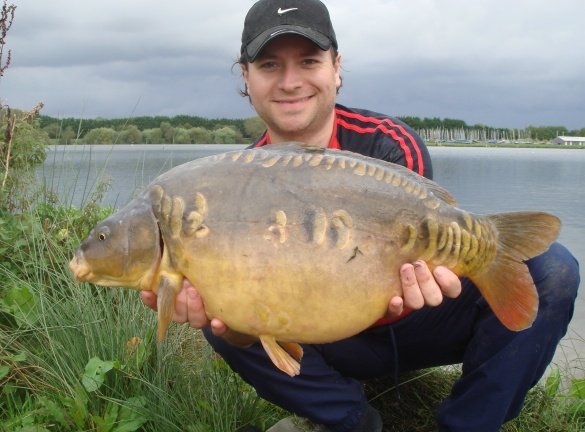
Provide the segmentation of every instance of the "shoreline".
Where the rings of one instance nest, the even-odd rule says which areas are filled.
[[[447,142],[425,141],[426,147],[446,147],[469,148],[515,148],[538,149],[562,149],[585,150],[585,145],[566,145],[543,143],[491,143],[478,141],[469,143]],[[191,146],[198,148],[204,148],[217,149],[222,147],[229,148],[235,148],[241,146],[246,147],[252,144],[250,143],[218,144],[209,143],[207,144],[185,144],[163,143],[152,143],[146,144],[142,143],[134,144],[123,143],[115,144],[97,144],[73,143],[71,144],[50,144],[47,146],[54,149],[59,148],[67,148],[87,146],[121,147],[123,146],[135,148],[149,148],[152,146],[158,146],[184,148]]]

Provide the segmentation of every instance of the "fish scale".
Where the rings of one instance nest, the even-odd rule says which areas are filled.
[[[544,212],[520,212],[478,216],[458,208],[448,191],[402,166],[344,151],[292,143],[220,154],[182,164],[159,176],[137,197],[116,213],[98,224],[79,248],[69,266],[77,279],[99,285],[152,290],[158,295],[158,339],[163,339],[173,315],[175,299],[185,277],[196,287],[204,302],[208,317],[222,319],[231,330],[225,337],[233,341],[258,339],[277,368],[292,376],[300,373],[302,350],[298,343],[325,343],[347,338],[368,328],[386,313],[390,298],[402,294],[399,273],[402,264],[424,258],[431,269],[443,264],[459,275],[472,279],[500,321],[511,330],[519,331],[531,325],[538,308],[538,296],[524,260],[544,252],[557,236],[561,225],[557,217]]]

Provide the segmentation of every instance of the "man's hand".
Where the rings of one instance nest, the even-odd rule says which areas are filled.
[[[419,309],[426,305],[429,306],[437,306],[442,303],[443,297],[456,298],[461,293],[461,282],[457,275],[446,268],[441,266],[436,267],[432,273],[424,261],[417,261],[413,264],[407,263],[402,266],[400,270],[400,276],[403,293],[402,297],[398,296],[391,298],[388,309],[388,316],[392,317],[399,316],[405,307],[413,309]]]
[[[201,297],[197,291],[186,278],[184,279],[182,288],[175,300],[175,310],[172,320],[178,323],[188,323],[190,327],[201,329],[210,326],[214,335],[221,336],[227,332],[228,328],[221,320],[217,319],[209,320],[205,312],[204,305]],[[145,305],[156,311],[157,309],[157,296],[151,291],[141,291],[141,299]]]

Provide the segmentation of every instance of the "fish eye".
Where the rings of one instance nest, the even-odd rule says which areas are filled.
[[[110,233],[110,231],[108,227],[106,226],[102,226],[98,231],[96,236],[99,241],[105,241],[108,237]]]

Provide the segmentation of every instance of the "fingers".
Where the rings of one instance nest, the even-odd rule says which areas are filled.
[[[462,288],[461,281],[457,275],[445,267],[439,266],[434,269],[433,274],[436,281],[440,287],[442,292],[444,296],[451,298],[455,298],[459,296]]]
[[[414,309],[419,309],[423,307],[425,303],[425,301],[420,288],[416,277],[414,265],[409,263],[408,263],[401,266],[400,272],[400,276],[402,288],[404,303],[407,307]]]
[[[212,332],[215,336],[223,336],[228,330],[228,328],[224,322],[218,319],[214,318],[213,318],[210,323],[211,328]]]
[[[152,291],[142,290],[144,291],[140,291],[140,297],[143,303],[148,307],[154,310],[155,311],[157,311],[157,297]]]
[[[397,317],[401,315],[404,309],[404,301],[402,297],[396,296],[390,299],[388,310],[387,313],[387,317],[393,318]]]
[[[175,309],[173,317],[173,321],[181,324],[188,323],[191,327],[198,328],[204,327],[209,323],[206,317],[202,300],[197,291],[187,279],[183,279],[182,287],[175,297]]]
[[[404,264],[400,270],[400,274],[403,292],[404,306],[414,309],[421,309],[424,305],[431,306],[437,306],[442,303],[444,296],[451,298],[457,297],[461,291],[461,282],[457,275],[448,269],[439,265],[432,273],[424,261],[417,261],[413,264]],[[390,304],[389,310],[390,312],[392,307]]]
[[[181,324],[189,322],[189,296],[188,294],[189,286],[184,283],[181,289],[177,294],[175,298],[175,307],[174,314],[172,319],[176,322]]]
[[[443,302],[443,294],[439,285],[425,262],[419,260],[414,263],[414,270],[418,284],[426,305],[431,306],[437,306]]]
[[[196,289],[190,283],[180,291],[186,291],[186,312],[187,310],[186,322],[188,322],[190,327],[199,329],[208,326],[210,322],[205,311],[205,305],[203,304],[203,300]]]
[[[209,320],[206,313],[204,303],[196,288],[186,279],[184,279],[182,288],[177,294],[175,300],[175,309],[172,320],[181,324],[186,323],[191,327],[200,329],[211,325],[212,332],[217,336],[221,336],[227,332],[228,328],[221,320],[217,319]],[[157,297],[155,293],[151,291],[140,291],[140,297],[144,304],[155,311],[157,310]]]

